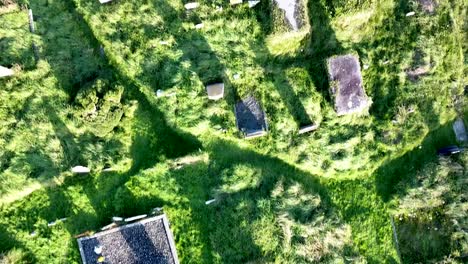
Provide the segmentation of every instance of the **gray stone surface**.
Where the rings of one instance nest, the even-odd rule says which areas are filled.
[[[224,83],[215,83],[217,84],[213,84],[206,86],[207,93],[210,100],[218,100],[224,97]]]
[[[464,119],[458,118],[453,124],[453,129],[455,133],[457,141],[465,143],[468,142],[468,137],[465,126],[463,120]]]
[[[362,85],[362,79],[358,57],[349,54],[340,56],[333,57],[328,60],[328,68],[330,84],[330,91],[335,103],[335,109],[338,115],[343,115],[353,113],[360,112],[369,107],[371,103],[370,99],[366,95]]]
[[[164,216],[159,216],[125,226],[98,233],[92,236],[79,239],[80,251],[84,264],[96,263],[99,257],[104,257],[106,263],[137,264],[178,264],[177,255],[174,256],[175,248],[171,249],[174,245],[171,233],[164,221]],[[102,247],[102,254],[96,254],[95,247]]]
[[[237,124],[238,128],[246,135],[253,134],[257,134],[261,132],[267,131],[267,127],[266,118],[265,114],[260,105],[251,95],[236,104],[235,108]]]

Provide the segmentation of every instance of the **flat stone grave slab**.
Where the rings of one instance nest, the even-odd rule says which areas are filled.
[[[224,97],[224,83],[214,83],[216,84],[211,84],[206,86],[207,93],[210,100],[218,100]]]
[[[347,55],[337,56],[328,59],[328,69],[330,84],[330,93],[334,99],[335,109],[338,115],[342,115],[361,112],[369,108],[371,102],[365,93],[362,84],[361,72],[358,58],[354,55],[349,54]]]
[[[238,129],[244,134],[246,138],[258,137],[266,134],[268,129],[267,125],[266,116],[259,103],[254,97],[250,96],[235,104],[235,108],[236,120]]]
[[[175,245],[166,216],[164,214],[156,217],[149,218],[130,224],[97,233],[91,236],[79,238],[78,243],[81,256],[84,264],[99,263],[113,263],[130,264],[143,263],[166,264],[177,264],[179,263],[175,249]]]

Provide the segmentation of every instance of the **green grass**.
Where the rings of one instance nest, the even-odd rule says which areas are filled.
[[[266,0],[253,9],[243,6],[231,7],[221,2],[203,2],[197,11],[187,13],[179,1],[123,1],[101,6],[98,1],[43,0],[30,3],[36,17],[37,35],[29,35],[26,10],[16,10],[0,15],[0,37],[1,65],[14,67],[18,73],[14,78],[0,80],[0,251],[4,262],[31,263],[77,263],[80,259],[74,235],[107,225],[113,215],[128,216],[145,213],[161,205],[168,216],[182,263],[237,263],[250,262],[307,263],[311,262],[344,263],[352,262],[389,263],[400,262],[392,238],[390,218],[416,186],[410,183],[414,176],[435,162],[435,149],[454,142],[451,122],[462,110],[452,99],[467,97],[462,93],[466,82],[466,33],[466,4],[456,1],[440,0],[436,14],[424,14],[414,1],[383,0],[375,1],[307,1],[307,25],[298,33],[286,33],[281,14]],[[357,53],[362,64],[365,89],[374,102],[368,116],[336,117],[329,94],[325,62],[328,57],[349,52]],[[242,140],[235,126],[233,107],[237,100],[250,94],[258,98],[266,111],[270,127],[268,136],[250,141]],[[431,245],[400,248],[403,262],[411,262],[414,251],[421,249],[445,253],[416,260],[439,259],[451,252],[466,253],[465,248],[443,242],[449,235],[461,235],[448,226],[444,233],[418,233],[418,241]],[[224,100],[213,102],[206,100],[204,85],[216,81],[224,81],[227,93]],[[414,83],[404,72],[427,62],[432,66],[429,73]],[[422,218],[405,226],[397,225],[398,233],[425,228],[431,223]],[[76,165],[90,166],[92,173],[84,177],[71,175],[70,168]],[[297,135],[299,126],[320,123],[319,131],[306,135]],[[177,169],[175,163],[187,157],[202,157],[200,162]],[[31,48],[32,40],[39,46],[41,61],[35,62]],[[156,98],[157,89],[177,93],[172,97]],[[49,229],[46,223],[68,216],[68,220]],[[214,197],[218,201],[209,207],[203,203]],[[400,236],[403,243],[412,244],[411,237]],[[222,12],[212,12],[216,4],[224,7]],[[113,167],[115,172],[100,172],[104,167]],[[404,16],[411,10],[418,11],[415,17]],[[193,25],[201,22],[205,25],[197,31]],[[105,56],[99,53],[102,44]]]

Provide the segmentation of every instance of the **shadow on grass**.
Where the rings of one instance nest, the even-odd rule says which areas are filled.
[[[428,163],[437,159],[437,149],[450,145],[455,143],[455,137],[452,128],[452,122],[450,122],[440,128],[429,133],[425,138],[419,147],[417,147],[398,158],[392,160],[384,164],[375,172],[376,176],[375,181],[377,192],[385,202],[391,199],[391,197],[396,193],[398,185],[398,190],[402,190],[401,182],[411,181],[411,178],[416,176],[419,170],[423,168]]]
[[[383,14],[386,16],[379,25],[375,27],[374,32],[367,42],[361,42],[352,47],[359,53],[360,57],[367,57],[371,55],[370,66],[367,75],[376,77],[371,79],[369,77],[366,81],[368,87],[371,91],[371,95],[373,99],[373,103],[370,110],[370,113],[380,119],[387,119],[392,118],[398,105],[396,105],[399,90],[395,87],[402,87],[403,84],[399,75],[402,71],[401,66],[403,60],[408,53],[415,48],[415,43],[417,39],[419,31],[419,27],[411,18],[404,15],[411,11],[410,2],[405,0],[397,0],[391,14]],[[368,55],[366,50],[371,50]]]
[[[219,140],[209,146],[211,162],[209,174],[211,179],[205,187],[204,181],[199,188],[205,188],[205,195],[215,195],[218,199],[213,208],[203,209],[209,212],[210,218],[204,221],[198,222],[208,235],[212,246],[212,254],[220,256],[224,263],[239,263],[251,261],[274,260],[271,255],[273,252],[266,253],[261,251],[255,240],[253,223],[260,219],[267,208],[261,208],[265,205],[260,201],[271,199],[273,189],[283,180],[287,185],[297,181],[309,193],[318,194],[323,203],[322,205],[331,215],[333,206],[326,190],[322,185],[319,179],[292,166],[279,159],[259,154],[253,151],[240,148],[231,142]],[[225,171],[231,176],[231,171],[239,165],[246,165],[253,168],[260,173],[258,184],[230,193],[224,193],[220,191],[221,187],[229,178],[223,179],[218,176]],[[309,215],[300,217],[302,221],[309,221],[315,216]],[[294,209],[296,214],[299,217],[303,204]],[[190,197],[193,192],[184,192],[185,196]],[[213,196],[204,196],[207,201]]]
[[[196,30],[187,31],[183,26],[183,22],[190,21],[200,24],[201,20],[194,11],[184,11],[177,10],[164,0],[158,0],[152,2],[154,9],[162,19],[168,30],[170,36],[174,37],[177,48],[182,52],[182,56],[176,61],[150,57],[149,61],[145,62],[144,72],[139,77],[143,79],[150,77],[149,81],[156,89],[166,89],[174,86],[174,76],[181,72],[185,74],[192,73],[196,74],[205,86],[217,82],[224,82],[225,88],[225,99],[232,107],[240,99],[236,89],[230,82],[230,78],[226,74],[225,67],[217,55],[212,49],[208,41],[201,33]],[[145,25],[145,32],[158,31],[154,26]],[[188,70],[183,70],[182,63],[189,63]],[[184,79],[189,79],[191,76],[184,76]]]
[[[334,103],[329,93],[329,85],[327,63],[327,59],[335,55],[339,55],[345,52],[345,50],[337,39],[334,31],[330,23],[331,10],[334,10],[331,2],[327,0],[326,7],[322,1],[316,0],[307,1],[307,10],[309,19],[310,31],[302,41],[303,51],[294,57],[286,55],[276,56],[269,54],[266,49],[256,51],[260,59],[259,63],[265,66],[266,71],[275,81],[275,86],[283,99],[290,113],[294,118],[298,126],[311,124],[315,120],[311,120],[300,100],[299,96],[295,92],[288,80],[283,68],[293,66],[307,68],[315,88],[322,93],[323,97],[332,104]],[[268,2],[261,2],[261,5],[256,14],[258,19],[261,23],[265,34],[270,34],[273,21],[271,18],[272,3]]]
[[[4,226],[0,225],[0,259],[2,262],[11,263],[7,261],[22,261],[22,263],[36,263],[37,261],[35,257],[33,252],[28,249],[20,242],[13,237],[7,230]],[[16,258],[10,259],[8,257],[8,252],[13,249],[16,249],[21,251],[20,259],[14,259]],[[1,255],[5,253],[7,257]]]

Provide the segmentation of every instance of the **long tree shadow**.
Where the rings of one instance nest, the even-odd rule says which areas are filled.
[[[22,243],[14,238],[14,236],[10,233],[8,231],[3,225],[0,225],[0,260],[5,261],[5,263],[11,263],[8,261],[22,261],[22,263],[36,263],[37,261],[35,257],[33,252],[32,252]],[[20,256],[13,254],[12,259],[8,258],[8,252],[13,249],[20,250]],[[5,252],[6,256],[3,255]],[[20,257],[20,259],[16,258]]]
[[[189,236],[184,238],[188,234],[193,233],[195,229],[201,242],[202,251],[199,256],[203,263],[211,263],[219,261],[223,263],[244,263],[252,261],[274,261],[273,252],[265,253],[258,244],[253,223],[260,223],[268,210],[262,201],[272,199],[274,189],[283,184],[286,189],[295,183],[299,183],[307,194],[318,195],[321,200],[320,210],[324,210],[326,216],[331,217],[335,215],[334,208],[326,190],[319,179],[290,165],[279,159],[260,154],[250,150],[239,148],[235,143],[217,139],[207,147],[209,154],[209,163],[201,163],[190,165],[178,170],[171,171],[168,177],[177,181],[177,198],[187,202],[172,205],[188,207],[190,214],[186,215],[191,219],[180,219],[175,215],[173,221],[177,221],[176,228],[176,239],[181,247],[186,250],[179,252],[181,259],[190,262],[190,248],[195,246]],[[233,182],[234,171],[240,166],[246,166],[255,170],[254,184],[247,184],[243,188],[230,191],[226,190],[226,186],[237,185],[241,182],[249,179],[240,178]],[[309,204],[299,204],[291,207],[289,212],[294,221],[309,223],[319,217],[314,210],[308,211]],[[214,196],[216,200],[214,205],[205,205],[204,201],[211,200]],[[269,230],[279,237],[283,236],[277,230]],[[130,201],[130,203],[141,204],[145,201]],[[281,242],[277,244],[275,250],[279,250]],[[271,210],[275,211],[275,205],[271,205]],[[274,214],[269,216],[278,217]]]
[[[124,97],[129,100],[137,100],[139,104],[137,111],[140,124],[135,125],[133,142],[130,153],[133,160],[132,166],[128,172],[118,173],[111,173],[111,177],[77,176],[64,178],[63,187],[49,187],[45,190],[49,203],[43,208],[36,208],[41,213],[37,217],[50,221],[71,216],[70,223],[64,223],[70,234],[75,234],[91,227],[96,228],[103,225],[112,216],[115,209],[108,195],[134,175],[140,170],[151,166],[161,160],[187,154],[199,148],[201,144],[193,136],[170,127],[163,115],[139,90],[135,84],[120,74],[101,58],[97,58],[98,43],[87,25],[69,2],[33,2],[33,8],[41,18],[38,23],[39,28],[43,26],[45,31],[58,30],[62,33],[57,36],[53,33],[49,34],[39,31],[43,38],[43,53],[41,57],[50,62],[53,74],[57,79],[60,87],[67,91],[72,102],[82,84],[89,82],[98,74],[102,78],[106,78],[112,81],[117,81],[125,85],[126,89]],[[43,108],[48,109],[47,113],[56,135],[62,147],[64,157],[63,166],[67,168],[77,165],[89,165],[86,156],[87,146],[82,144],[101,142],[99,138],[88,133],[78,136],[72,133],[61,116],[54,111],[57,98],[43,98]],[[74,209],[75,204],[74,199],[67,194],[67,186],[82,189],[93,209],[94,213]],[[69,32],[60,31],[57,20],[70,26]],[[85,39],[83,46],[74,47],[73,43],[82,41],[73,37],[78,36]],[[97,70],[96,65],[104,66],[102,70]],[[91,60],[91,63],[79,64],[83,61]],[[52,14],[47,8],[58,11]],[[81,59],[81,52],[87,54]],[[67,36],[73,31],[72,37]],[[53,43],[60,42],[58,46]],[[38,219],[31,219],[33,222]]]
[[[367,85],[371,90],[374,103],[369,111],[378,118],[391,118],[395,111],[395,102],[397,99],[399,90],[394,88],[403,86],[399,75],[402,71],[401,66],[403,60],[408,53],[414,48],[420,29],[417,23],[412,22],[411,18],[404,15],[412,10],[409,1],[401,0],[397,0],[390,14],[385,14],[385,18],[375,27],[374,32],[367,40],[354,45],[353,48],[358,52],[360,56],[366,58],[370,57],[370,67],[367,71],[366,76],[375,76],[366,80]]]
[[[428,163],[437,159],[437,149],[450,145],[455,143],[454,131],[453,133],[451,122],[450,122],[436,130],[432,131],[426,136],[421,145],[406,153],[400,157],[383,164],[375,173],[375,180],[376,188],[378,193],[384,201],[390,200],[397,190],[402,191],[407,188],[407,182],[414,178],[416,181],[416,174]]]

